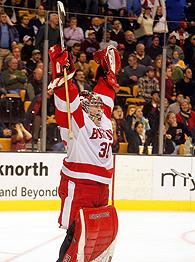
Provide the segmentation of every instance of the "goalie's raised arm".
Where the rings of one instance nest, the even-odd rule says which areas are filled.
[[[75,69],[71,54],[65,49],[63,51],[59,45],[56,45],[49,49],[50,58],[52,66],[52,80],[48,87],[48,92],[51,92],[52,89],[54,93],[54,98],[56,110],[55,116],[58,124],[63,131],[63,135],[62,139],[67,141],[68,137],[73,138],[69,136],[72,131],[72,117],[75,117],[77,115],[81,117],[76,122],[75,136],[79,128],[83,125],[82,116],[82,109],[80,105],[80,102],[78,94],[78,90],[72,82],[72,78],[74,74]]]

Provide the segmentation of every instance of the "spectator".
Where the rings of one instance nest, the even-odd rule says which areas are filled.
[[[77,71],[75,72],[73,81],[75,85],[78,89],[79,94],[80,93],[85,90],[92,91],[91,89],[92,89],[90,85],[85,81],[85,76],[82,70],[78,69],[79,70],[75,70]]]
[[[122,20],[120,17],[121,24],[122,22],[123,30],[124,32],[128,31],[128,30],[132,32],[133,32],[137,29],[139,28],[139,24],[137,22],[137,18],[131,11],[128,16],[126,15]]]
[[[118,153],[119,149],[119,144],[117,130],[117,124],[115,118],[111,118],[112,127],[113,131],[113,137],[112,152],[114,153]]]
[[[33,43],[33,41],[31,37],[27,35],[25,37],[24,35],[23,42],[23,46],[21,50],[21,57],[22,61],[23,61],[27,64],[29,64],[30,60],[32,56],[32,52],[34,48]]]
[[[143,128],[144,134],[145,132],[150,130],[150,128],[149,124],[148,119],[146,119],[143,115],[143,113],[142,108],[138,107],[139,108],[136,108],[134,113],[132,115],[128,115],[126,119],[126,123],[127,123],[126,127],[127,127],[126,129],[128,130],[130,128],[134,130],[135,127],[135,123],[138,121],[142,123],[143,124]]]
[[[8,21],[8,17],[6,13],[5,14],[4,12],[0,14],[0,71],[1,71],[4,59],[11,53],[11,46],[19,42],[19,36],[18,32],[13,25],[10,25]]]
[[[134,130],[130,129],[129,130],[128,134],[127,132],[128,149],[128,153],[134,153],[138,154],[139,152],[139,147],[140,145],[144,146],[145,150],[144,151],[146,150],[147,145],[149,145],[149,136],[145,133],[144,132],[144,127],[142,122],[138,121],[135,124]]]
[[[155,60],[157,56],[162,54],[162,48],[160,44],[160,39],[158,35],[153,35],[152,40],[152,42],[151,47],[150,45],[147,49],[146,47],[146,55],[148,55],[152,60],[153,61]]]
[[[112,116],[116,121],[116,127],[118,139],[119,142],[125,142],[125,131],[126,121],[124,117],[124,113],[121,106],[119,105],[115,105],[113,109]]]
[[[180,80],[176,85],[176,90],[177,94],[179,92],[183,94],[184,98],[189,98],[191,101],[193,107],[195,104],[194,98],[195,90],[195,83],[192,79],[192,70],[190,68],[186,68],[183,73],[183,79]]]
[[[164,124],[163,129],[163,154],[171,154],[173,153],[175,149],[175,145],[170,134],[167,134],[166,128]]]
[[[159,87],[159,83],[157,79],[153,76],[155,76],[155,71],[154,67],[148,65],[146,73],[143,77],[140,77],[138,82],[139,88],[139,95],[145,99],[146,101],[150,101],[151,99],[151,92],[154,91],[160,91]]]
[[[90,68],[88,63],[87,62],[86,56],[85,52],[82,52],[78,53],[77,63],[76,61],[75,66],[75,67],[78,71],[78,68],[80,71],[81,69],[84,74],[86,82],[87,81],[91,81],[89,80],[93,79],[94,76]]]
[[[183,70],[184,68],[185,70],[186,66],[183,60],[181,59],[180,59],[178,50],[174,50],[172,54],[172,58],[171,62],[172,64],[180,66]]]
[[[129,86],[129,85],[132,86],[137,84],[139,78],[144,76],[146,72],[147,68],[145,66],[138,63],[137,58],[135,54],[130,54],[128,60],[129,65],[124,68],[124,76],[123,85],[126,86],[126,85]]]
[[[36,68],[40,68],[40,69],[44,70],[44,65],[42,61],[39,61],[38,63],[37,61]]]
[[[26,90],[29,97],[31,100],[33,97],[33,90],[26,87],[27,78],[24,72],[20,70],[17,69],[18,65],[18,64],[17,60],[13,57],[10,57],[9,61],[8,62],[8,69],[2,72],[2,77],[4,81],[5,89],[10,93],[15,93],[19,95],[21,89],[25,89]]]
[[[57,14],[51,13],[49,17],[48,28],[48,48],[49,48],[54,45],[60,43],[60,34],[58,24],[59,26],[59,19]],[[43,25],[39,30],[36,36],[35,41],[35,48],[41,51],[42,55],[43,53],[44,36],[45,30],[45,25]]]
[[[129,55],[133,53],[135,51],[136,47],[136,39],[133,32],[128,30],[124,33],[124,43],[123,43],[125,47],[124,58],[124,62],[126,67],[128,64],[128,59]]]
[[[139,41],[143,42],[147,47],[151,44],[151,37],[153,34],[153,23],[154,21],[151,14],[151,10],[149,6],[145,6],[146,9],[143,9],[140,15],[137,20],[138,24],[140,24],[140,28],[136,30],[135,30],[134,34],[135,33],[136,38],[139,38]]]
[[[21,50],[19,46],[20,45],[14,45],[12,49],[12,51],[10,55],[4,60],[3,69],[4,70],[8,68],[8,64],[7,63],[11,56],[12,57],[13,57],[17,59],[18,65],[17,69],[19,70],[23,70],[25,73],[26,74],[25,68],[25,64],[21,59]]]
[[[178,123],[175,114],[171,112],[170,111],[167,115],[167,117],[165,123],[167,130],[167,134],[171,135],[171,138],[175,145],[175,149],[174,153],[177,154],[179,153],[179,147],[180,145],[185,143],[185,135],[187,136],[191,136],[191,132],[185,126],[183,123]]]
[[[92,17],[91,21],[91,25],[89,27],[86,31],[85,34],[85,38],[88,38],[89,37],[88,33],[92,31],[96,32],[95,33],[95,36],[96,40],[100,43],[102,41],[103,33],[103,27],[101,26],[102,22],[100,18],[98,17]]]
[[[66,42],[66,46],[69,48],[70,48],[76,43],[82,43],[82,42],[84,39],[84,35],[83,30],[82,28],[77,26],[77,18],[75,17],[71,17],[70,19],[69,26],[64,28],[64,34]]]
[[[0,138],[6,138],[11,137],[11,132],[12,134],[11,130],[6,127],[4,123],[0,120]]]
[[[176,95],[175,91],[175,87],[172,77],[172,69],[170,66],[166,68],[165,84],[165,98],[167,98],[169,103],[173,103],[174,102],[176,98],[175,95]]]
[[[20,22],[16,27],[17,30],[19,34],[19,42],[22,43],[23,43],[23,39],[25,35],[29,35],[32,38],[34,38],[34,32],[29,26],[29,16],[25,14],[20,17]]]
[[[168,28],[166,18],[166,11],[165,0],[160,0],[160,5],[155,4],[153,9],[152,12],[152,16],[154,20],[153,27],[153,33],[159,36],[160,43],[161,47],[164,43],[164,34],[167,33],[168,33]],[[155,2],[157,2],[156,0]]]
[[[149,124],[152,132],[155,136],[158,131],[159,125],[159,119],[160,115],[159,110],[159,102],[160,98],[159,95],[159,91],[152,91],[151,96],[151,101],[144,105],[143,110],[143,116],[149,120]]]
[[[184,21],[180,21],[179,26],[174,32],[173,30],[173,33],[176,37],[176,41],[179,47],[180,46],[183,50],[184,46],[184,45],[186,41],[189,37],[189,33],[187,31],[187,21],[183,20]]]
[[[177,50],[179,53],[179,58],[183,60],[184,58],[184,54],[182,48],[177,45],[176,44],[176,37],[173,33],[169,35],[167,49],[167,57],[171,62],[173,51]]]
[[[34,94],[35,96],[42,93],[43,77],[43,70],[39,68],[35,68],[33,72],[33,76],[30,81],[29,81],[27,85],[28,85],[28,87],[32,90],[34,90]]]
[[[38,32],[41,27],[41,26],[45,24],[45,17],[46,13],[45,12],[44,7],[41,3],[37,8],[35,17],[32,18],[29,22],[29,26],[31,30],[33,30],[35,36],[36,36]]]
[[[161,79],[161,75],[162,61],[162,55],[158,55],[155,60],[154,63],[155,72],[155,76],[159,82],[160,84]]]
[[[104,31],[103,38],[101,42],[100,43],[100,49],[102,50],[110,45],[114,46],[115,47],[119,46],[117,45],[119,44],[115,41],[111,40],[111,33],[108,31]]]
[[[37,63],[41,61],[41,54],[40,50],[36,49],[35,48],[32,52],[32,56],[29,61],[26,65],[28,73],[28,77],[30,78],[32,76],[33,72],[36,67]]]
[[[119,45],[119,43],[123,43],[124,41],[124,34],[121,22],[118,20],[114,20],[113,22],[111,34],[111,40],[112,40],[118,43]]]
[[[15,123],[17,124],[13,124],[12,130],[12,134],[11,138],[12,142],[11,149],[13,151],[25,151],[26,149],[26,144],[31,141],[32,136],[30,132],[26,130],[22,123]]]
[[[94,30],[90,30],[88,33],[88,38],[83,41],[81,45],[81,50],[85,52],[87,56],[87,61],[92,60],[93,58],[93,53],[98,50],[100,49],[99,43],[96,39],[96,35]]]
[[[180,108],[181,106],[181,111],[176,114],[177,122],[179,123],[183,123],[190,131],[194,133],[195,129],[195,112],[191,110],[191,106],[189,100],[185,99],[181,102]]]
[[[188,64],[191,69],[193,73],[193,80],[195,80],[195,34],[192,34],[191,38],[190,36],[190,41],[186,41],[184,45],[185,63]]]
[[[181,104],[184,98],[183,94],[182,94],[178,92],[176,96],[176,101],[174,103],[170,104],[167,110],[169,112],[173,112],[174,114],[178,114],[176,113],[180,112]]]
[[[81,44],[79,43],[75,43],[71,48],[70,54],[71,53],[73,58],[73,62],[76,63],[78,57],[81,51]]]
[[[135,104],[132,104],[128,105],[128,106],[126,114],[126,118],[127,122],[129,117],[131,120],[131,118],[135,112],[137,107],[136,106]]]
[[[139,42],[136,46],[136,50],[135,55],[136,53],[137,61],[138,63],[143,65],[148,66],[152,65],[152,61],[150,57],[146,54],[145,53],[145,48],[144,44],[140,43]]]

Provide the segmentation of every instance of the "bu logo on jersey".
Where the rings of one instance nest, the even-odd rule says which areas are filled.
[[[93,128],[92,135],[91,134],[90,139],[98,139],[96,138],[102,139],[102,138],[110,140],[114,139],[113,138],[113,134],[111,129],[107,130],[105,130],[101,128]]]

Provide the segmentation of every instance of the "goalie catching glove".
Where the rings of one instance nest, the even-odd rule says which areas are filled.
[[[116,75],[119,71],[121,66],[121,61],[119,53],[117,49],[113,46],[109,45],[108,47],[102,50],[99,50],[94,53],[94,60],[95,60],[97,64],[99,64],[104,71],[106,76],[105,80],[109,86],[113,88],[116,91],[114,92],[118,92],[120,87],[119,86],[117,82]]]

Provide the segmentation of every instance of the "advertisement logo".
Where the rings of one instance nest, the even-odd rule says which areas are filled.
[[[174,188],[179,182],[180,184],[183,180],[183,186],[186,187],[186,186],[190,187],[190,191],[194,191],[195,189],[195,180],[190,173],[186,173],[180,172],[174,169],[169,169],[172,171],[167,173],[162,173],[161,180],[161,185],[162,187],[165,186],[165,183],[170,183]],[[165,181],[166,179],[166,182]]]

